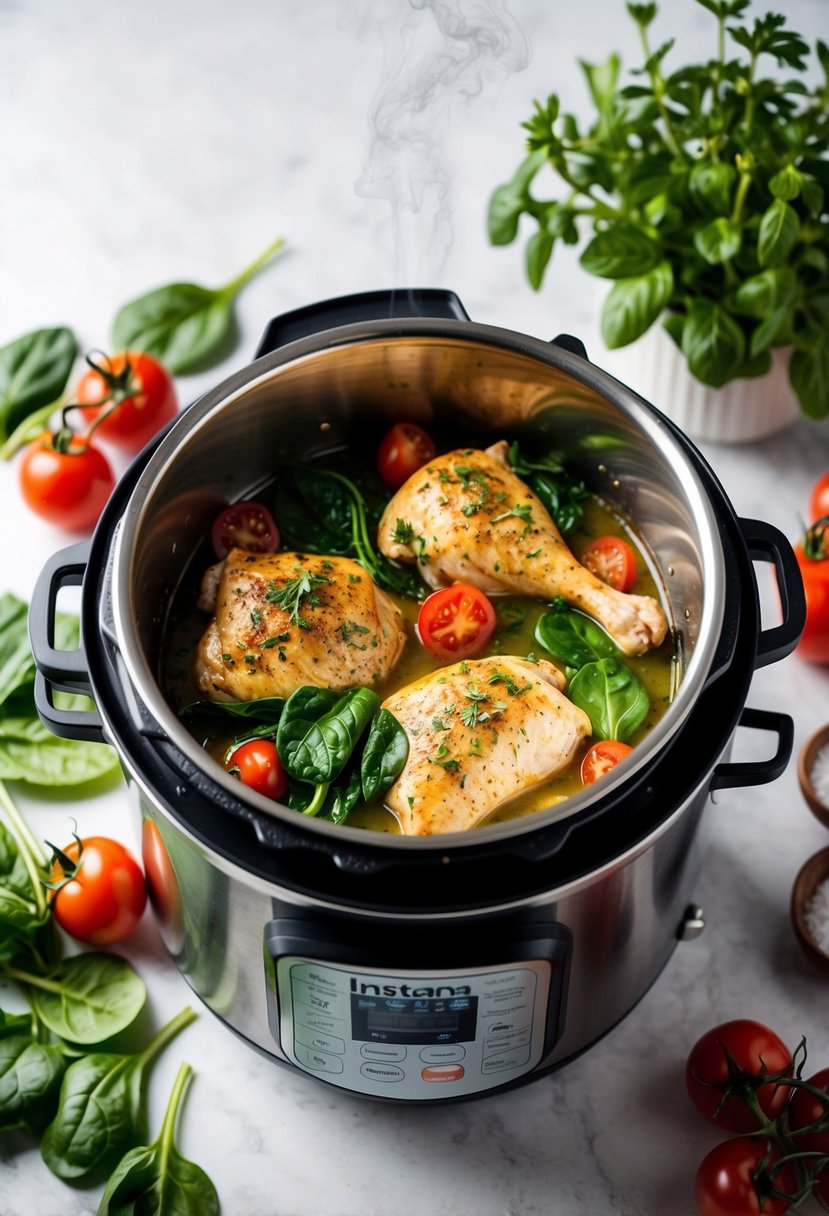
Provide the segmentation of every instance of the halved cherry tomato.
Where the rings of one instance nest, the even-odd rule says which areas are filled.
[[[420,607],[417,626],[420,639],[424,646],[439,658],[458,661],[479,654],[495,630],[497,619],[493,605],[485,594],[470,584],[456,583],[431,594]]]
[[[619,591],[626,592],[633,587],[636,577],[636,561],[633,549],[626,541],[617,536],[607,535],[596,539],[589,543],[582,554],[581,561],[584,566],[604,582]]]
[[[812,488],[809,500],[809,522],[813,522],[821,518],[829,515],[829,471],[819,477]]]
[[[388,431],[381,443],[377,460],[379,473],[384,482],[392,489],[396,489],[403,485],[408,478],[437,454],[436,446],[430,435],[417,425],[410,423],[397,423]]]
[[[225,558],[232,548],[237,547],[253,552],[274,552],[279,548],[280,540],[279,530],[271,513],[262,503],[251,500],[236,503],[223,510],[212,525],[211,539],[214,550],[219,558]]]
[[[254,738],[243,743],[228,756],[226,767],[246,785],[267,797],[274,799],[281,797],[287,789],[287,779],[275,745],[271,740],[264,738]]]
[[[114,475],[106,459],[98,449],[76,437],[71,440],[67,451],[59,451],[54,445],[54,437],[49,431],[31,444],[23,455],[19,468],[20,485],[23,499],[32,511],[44,519],[72,531],[85,531],[96,523],[115,485]]]
[[[686,1088],[692,1102],[703,1116],[718,1127],[737,1133],[749,1133],[758,1131],[758,1122],[751,1110],[737,1093],[731,1093],[723,1100],[726,1089],[730,1084],[729,1056],[738,1070],[755,1078],[789,1072],[792,1066],[792,1057],[787,1047],[772,1029],[750,1019],[737,1019],[719,1025],[706,1032],[692,1047],[686,1065]],[[790,1089],[786,1084],[769,1083],[758,1086],[755,1091],[759,1107],[767,1118],[772,1119],[781,1113],[788,1100]]]
[[[51,879],[56,882],[66,879],[52,897],[52,911],[57,923],[76,940],[97,945],[108,945],[122,940],[137,926],[146,905],[146,886],[143,872],[131,853],[120,843],[109,838],[94,836],[80,841],[76,839],[57,854],[52,866]]]
[[[612,740],[604,740],[592,745],[583,758],[580,772],[582,784],[586,786],[592,783],[610,771],[627,756],[632,752],[633,748],[629,745],[620,741]]]
[[[84,375],[76,388],[75,399],[83,408],[83,416],[90,423],[107,410],[114,390],[116,396],[128,393],[95,428],[96,434],[114,445],[136,453],[177,413],[178,405],[172,377],[162,365],[148,354],[136,351],[125,351],[103,358]]]

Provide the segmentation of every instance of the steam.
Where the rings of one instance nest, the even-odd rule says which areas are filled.
[[[357,195],[385,200],[390,204],[395,251],[395,284],[400,285],[438,281],[453,241],[452,179],[446,151],[453,112],[458,105],[466,107],[488,87],[529,65],[529,43],[502,0],[374,0],[370,19],[371,29],[380,27],[386,61],[383,78],[369,109],[370,144],[364,171],[355,184]]]

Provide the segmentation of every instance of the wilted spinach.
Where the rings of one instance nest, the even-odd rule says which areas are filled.
[[[579,670],[570,682],[568,694],[572,702],[586,712],[591,722],[593,736],[598,739],[628,741],[645,720],[650,708],[648,693],[638,676],[616,658],[605,658],[588,663]]]
[[[542,615],[536,624],[535,638],[553,657],[564,664],[569,678],[588,663],[605,658],[617,658],[621,652],[607,633],[589,617],[566,607],[555,607]]]
[[[583,482],[575,478],[568,472],[562,454],[555,451],[548,452],[543,458],[532,460],[520,451],[518,443],[513,441],[508,450],[508,462],[513,472],[524,479],[539,499],[562,534],[566,535],[576,529],[582,522],[585,513],[581,504],[589,494]]]
[[[360,775],[363,797],[366,802],[374,801],[387,791],[397,778],[405,765],[409,752],[409,742],[405,730],[390,711],[381,707],[374,717],[361,760]]]
[[[188,1064],[182,1064],[177,1074],[158,1138],[151,1145],[131,1149],[123,1158],[110,1178],[98,1207],[98,1216],[216,1216],[220,1213],[218,1196],[212,1181],[201,1167],[183,1157],[175,1143],[175,1127],[182,1098],[192,1072]]]

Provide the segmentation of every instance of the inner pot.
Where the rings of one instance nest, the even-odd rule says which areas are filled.
[[[442,849],[467,848],[482,841],[524,835],[577,812],[631,779],[659,752],[687,718],[712,671],[723,619],[724,563],[713,507],[692,461],[661,416],[629,390],[579,356],[557,346],[501,330],[460,321],[411,319],[338,327],[260,358],[196,402],[178,420],[151,455],[120,523],[113,559],[113,619],[118,645],[133,690],[176,751],[207,773],[226,798],[242,799],[258,812],[339,844],[367,839],[363,830],[308,819],[243,787],[202,751],[165,700],[157,680],[169,607],[193,554],[201,547],[216,515],[228,502],[257,496],[278,468],[364,445],[393,422],[406,420],[449,435],[454,446],[483,446],[502,438],[516,439],[530,451],[561,450],[571,471],[632,516],[663,597],[677,644],[683,674],[673,704],[619,773],[557,805],[525,817],[439,838]],[[372,844],[395,850],[435,849],[436,839],[372,834]]]

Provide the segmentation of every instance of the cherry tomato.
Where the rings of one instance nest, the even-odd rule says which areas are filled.
[[[614,768],[621,761],[632,752],[633,748],[629,745],[620,741],[613,740],[599,741],[590,747],[583,759],[580,771],[582,784],[586,786],[591,784]]]
[[[631,545],[618,536],[606,535],[591,541],[582,553],[581,561],[584,566],[604,582],[619,591],[628,592],[634,584],[637,572],[635,555]]]
[[[767,1192],[771,1188],[794,1197],[799,1191],[799,1182],[793,1167],[788,1163],[776,1172],[768,1173],[780,1159],[780,1155],[774,1148],[769,1152],[768,1166],[758,1173],[759,1166],[769,1150],[767,1141],[747,1136],[740,1136],[722,1142],[709,1152],[698,1168],[695,1184],[695,1199],[698,1216],[783,1216],[789,1209],[790,1201],[771,1196]]]
[[[183,937],[183,912],[181,892],[177,877],[165,843],[157,824],[150,819],[144,819],[142,826],[142,857],[148,895],[168,946],[173,949],[180,949]]]
[[[826,523],[811,525],[802,542],[793,547],[803,581],[806,603],[806,621],[803,633],[797,646],[797,654],[808,661],[816,663],[829,663],[829,517],[821,517]]]
[[[752,1075],[787,1073],[792,1069],[792,1059],[789,1050],[773,1031],[756,1021],[739,1019],[716,1026],[701,1036],[691,1050],[686,1065],[686,1087],[691,1100],[702,1115],[718,1127],[737,1133],[750,1133],[758,1130],[757,1122],[745,1102],[736,1094],[730,1095],[717,1113],[729,1075],[727,1051],[738,1068]],[[756,1092],[760,1107],[768,1118],[774,1118],[784,1109],[789,1096],[790,1086],[768,1084],[759,1086]]]
[[[391,428],[382,440],[378,453],[377,463],[381,478],[391,489],[397,489],[421,467],[436,456],[437,450],[434,442],[426,431],[413,423],[398,423]]]
[[[76,437],[72,439],[68,451],[62,453],[54,447],[51,433],[45,432],[24,451],[19,468],[19,476],[22,495],[29,508],[42,518],[70,530],[79,531],[90,529],[97,521],[115,485],[114,475],[106,459],[98,449]]]
[[[823,1090],[827,1096],[823,1101],[799,1087],[793,1087],[793,1093],[788,1108],[788,1120],[791,1131],[795,1133],[822,1120],[827,1121],[827,1131],[794,1136],[798,1151],[819,1152],[829,1156],[829,1068],[825,1068],[809,1078],[807,1083],[815,1089]],[[826,1194],[829,1195],[829,1185]]]
[[[52,909],[56,922],[71,936],[80,941],[97,945],[108,945],[122,940],[136,927],[141,918],[146,902],[145,876],[131,853],[119,842],[105,837],[93,836],[79,842],[75,840],[61,851],[72,864],[67,881],[55,893],[52,899]],[[67,876],[67,870],[60,860],[54,860],[50,878],[58,882]]]
[[[254,738],[242,744],[229,755],[226,764],[228,770],[238,776],[242,783],[271,799],[276,799],[282,796],[287,788],[287,778],[273,741],[265,738]]]
[[[821,518],[829,515],[829,471],[817,479],[811,491],[809,502],[809,522],[813,522]]]
[[[418,633],[424,646],[439,658],[447,660],[460,660],[479,654],[495,630],[497,619],[492,603],[482,591],[467,583],[456,583],[431,594],[420,607],[417,624]]]
[[[279,548],[280,534],[272,514],[263,504],[249,500],[236,503],[222,511],[213,524],[211,538],[214,550],[219,558],[225,558],[232,548],[237,547],[253,552],[274,552]]]
[[[177,413],[178,403],[172,378],[165,368],[151,356],[142,352],[128,351],[115,354],[99,362],[100,371],[90,368],[81,379],[75,391],[75,398],[82,407],[83,417],[90,423],[109,408],[109,398],[114,386],[134,387],[135,391],[126,396],[95,428],[96,435],[121,448],[137,453]]]

